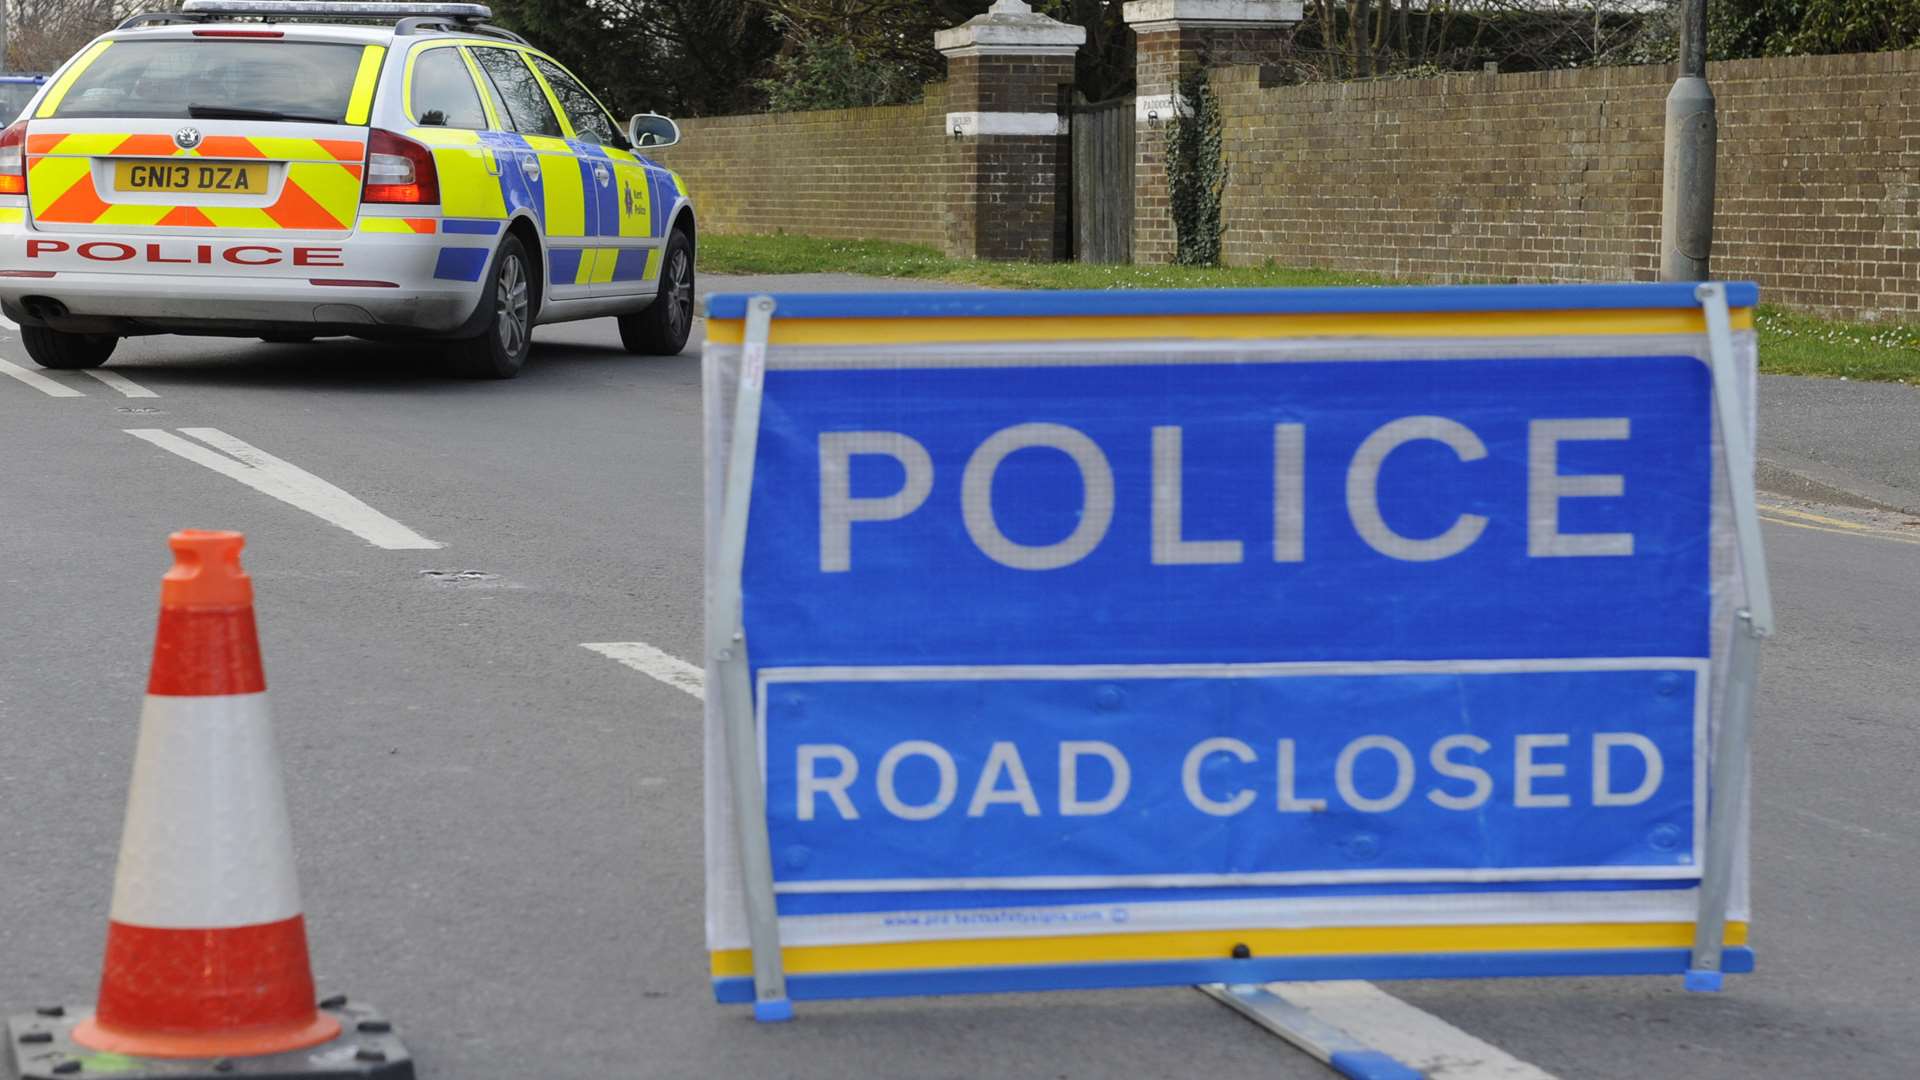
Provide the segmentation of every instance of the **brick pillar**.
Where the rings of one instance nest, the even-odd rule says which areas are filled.
[[[1176,239],[1169,208],[1164,165],[1167,120],[1182,103],[1177,96],[1179,84],[1196,72],[1214,67],[1268,63],[1278,59],[1289,37],[1288,31],[1302,19],[1302,0],[1131,0],[1124,7],[1124,19],[1136,33],[1137,122],[1134,251],[1135,263],[1167,263],[1175,257]]]
[[[1069,255],[1071,193],[1069,120],[1076,54],[1086,39],[1086,30],[1039,15],[1021,0],[997,0],[988,13],[936,35],[936,47],[947,57],[949,70],[946,132],[951,145],[952,207],[948,230],[948,254],[963,258],[1046,261]]]

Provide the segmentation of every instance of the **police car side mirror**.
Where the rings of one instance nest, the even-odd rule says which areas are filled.
[[[652,113],[633,115],[628,124],[628,140],[635,149],[657,149],[676,145],[681,139],[680,131],[674,121],[664,116]]]

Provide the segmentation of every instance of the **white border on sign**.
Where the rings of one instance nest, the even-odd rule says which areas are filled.
[[[831,682],[885,682],[1244,678],[1445,674],[1469,675],[1606,671],[1687,671],[1694,674],[1693,727],[1693,836],[1686,863],[1669,866],[1516,867],[1467,869],[1274,871],[1245,874],[1165,874],[886,879],[774,882],[778,893],[867,893],[966,890],[1192,886],[1673,880],[1699,877],[1706,822],[1710,661],[1705,658],[1672,657],[1547,659],[1166,664],[901,666],[765,668],[758,672],[755,709],[762,786],[768,784],[767,701],[773,685]]]

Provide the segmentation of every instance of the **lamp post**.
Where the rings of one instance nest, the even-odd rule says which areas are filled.
[[[1706,79],[1707,23],[1706,0],[1681,0],[1679,75],[1666,101],[1662,220],[1661,280],[1696,281],[1708,278],[1713,225],[1717,124],[1714,97]]]

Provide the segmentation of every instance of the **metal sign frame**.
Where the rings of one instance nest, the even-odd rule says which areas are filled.
[[[748,298],[732,430],[724,461],[725,483],[706,612],[708,660],[717,678],[733,818],[753,961],[754,1015],[761,1022],[791,1020],[794,1011],[785,975],[747,638],[742,613],[742,582],[750,501],[759,439],[768,349],[777,302],[769,295]],[[1710,792],[1694,942],[1684,984],[1690,991],[1715,991],[1722,987],[1725,927],[1749,793],[1749,741],[1760,642],[1773,634],[1773,614],[1755,492],[1753,434],[1740,388],[1726,285],[1709,282],[1694,292],[1705,319],[1714,416],[1732,511],[1740,589],[1733,637],[1727,648],[1725,692],[1712,711]],[[1311,1017],[1297,1018],[1263,998],[1259,986],[1209,984],[1202,988],[1305,1047],[1341,1046],[1339,1032],[1314,1032]]]

